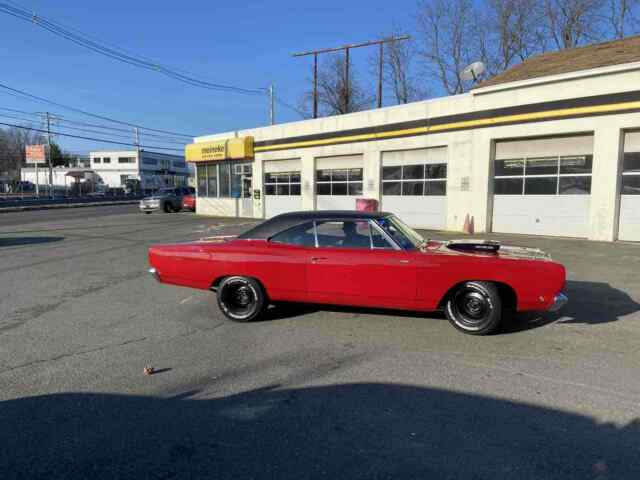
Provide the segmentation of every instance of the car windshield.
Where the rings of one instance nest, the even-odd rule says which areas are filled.
[[[399,244],[401,248],[408,249],[421,248],[425,243],[425,239],[413,229],[406,224],[396,216],[390,216],[377,220],[378,224],[382,227],[389,236]]]

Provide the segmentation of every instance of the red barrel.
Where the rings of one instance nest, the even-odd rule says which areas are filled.
[[[378,201],[374,199],[358,198],[356,201],[356,211],[374,212],[378,211]]]

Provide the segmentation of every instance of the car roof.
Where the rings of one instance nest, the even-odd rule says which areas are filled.
[[[288,212],[274,217],[264,222],[250,230],[240,235],[238,238],[245,239],[267,239],[285,230],[310,221],[317,220],[334,220],[357,219],[379,219],[387,217],[393,214],[386,212],[369,212],[350,210],[325,210],[323,211],[304,211]]]

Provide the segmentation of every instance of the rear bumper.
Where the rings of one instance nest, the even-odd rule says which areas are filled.
[[[556,295],[555,294],[554,300],[550,307],[549,306],[548,311],[554,312],[560,310],[568,301],[568,297],[565,293],[561,292]]]

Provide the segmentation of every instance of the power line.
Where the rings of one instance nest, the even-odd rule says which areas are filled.
[[[148,60],[138,55],[130,54],[120,47],[111,48],[102,41],[94,41],[86,34],[77,30],[75,33],[61,24],[38,15],[20,7],[16,7],[0,1],[0,11],[20,19],[37,25],[82,47],[111,58],[131,65],[160,73],[179,81],[195,86],[220,91],[253,95],[264,95],[268,89],[262,88],[247,88],[211,82],[181,73],[176,69],[160,63]]]
[[[49,104],[88,116],[115,123],[145,130],[183,137],[192,138],[196,135],[178,133],[146,127],[132,123],[115,119],[102,115],[96,114],[46,99],[29,93],[0,83],[0,87],[12,93],[21,95],[30,99]]]
[[[131,138],[131,132],[129,135],[114,133],[109,133],[91,129],[87,129],[76,127],[70,127],[63,125],[58,124],[58,128],[62,128],[68,130],[104,135],[108,135],[109,137],[124,138]],[[42,123],[42,119],[39,119],[38,121],[31,119],[13,115],[0,113],[0,118],[9,118],[15,120],[19,120],[30,123]],[[158,140],[158,142],[166,144],[185,145],[186,141]],[[59,119],[53,116],[53,120],[57,122]]]
[[[111,131],[128,133],[127,137],[131,136],[131,130],[103,125],[71,120],[66,117],[56,113],[52,113],[55,121],[68,124],[98,128]],[[167,143],[171,143],[184,144],[185,142],[174,136],[161,135],[145,132],[144,133],[145,136],[161,139],[168,139]],[[0,107],[1,110],[37,117],[38,121],[41,121],[41,113],[36,112],[32,112],[4,107]],[[36,121],[34,120],[8,116],[10,115],[0,114],[2,116],[13,118],[25,121]],[[93,132],[103,134],[106,132]],[[120,136],[124,137],[124,135],[116,135]]]
[[[115,141],[104,139],[81,136],[59,132],[52,131],[51,134],[73,138],[93,141],[102,143],[106,143],[122,145],[136,147],[137,145],[132,143],[128,143]],[[0,125],[12,127],[27,130],[33,131],[41,133],[47,133],[47,130],[23,126],[19,125],[0,122]],[[155,149],[176,151],[183,152],[183,149],[164,147],[153,145],[141,145],[141,147],[151,148]]]

